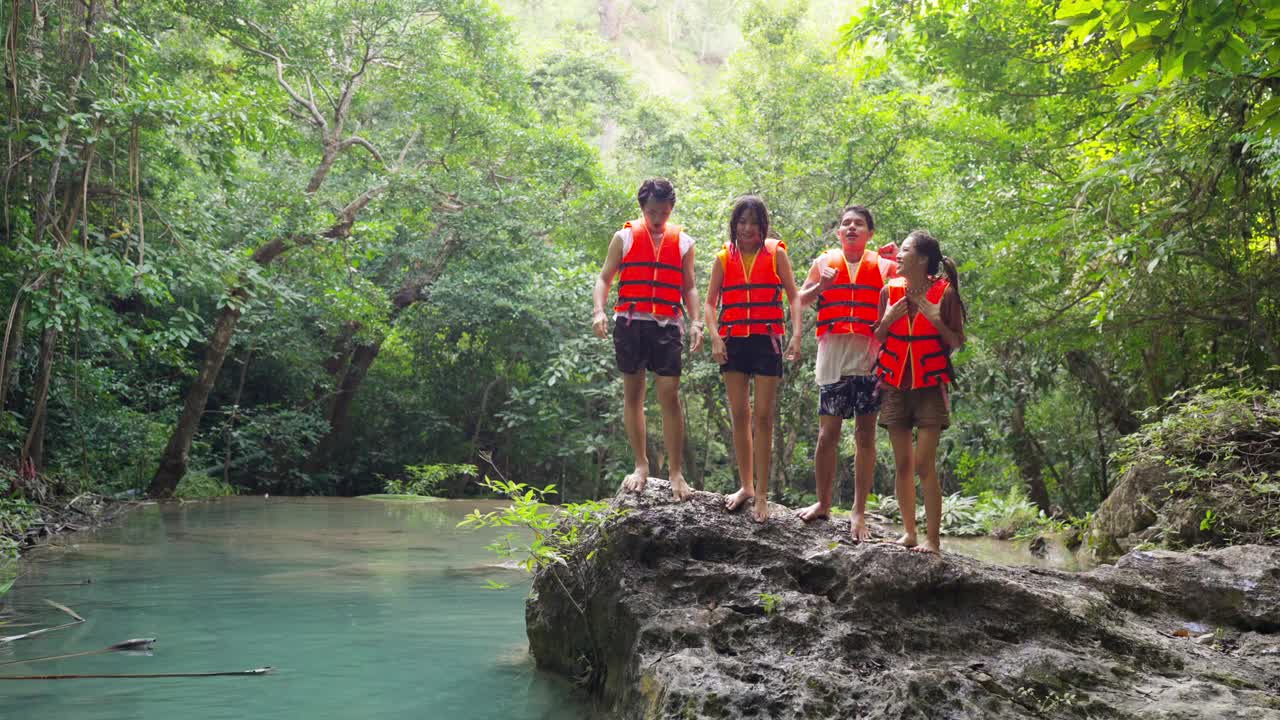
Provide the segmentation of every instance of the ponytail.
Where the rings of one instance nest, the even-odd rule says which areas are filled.
[[[960,294],[960,286],[956,264],[952,258],[941,253],[939,241],[926,230],[916,229],[909,233],[903,241],[904,247],[908,239],[912,242],[916,252],[922,253],[926,257],[928,275],[936,277],[940,269],[944,272],[960,306],[963,318],[967,321],[967,310]]]
[[[947,277],[948,281],[954,292],[962,313],[962,317],[967,321],[967,310],[963,300],[960,294],[960,286],[957,268],[955,261],[950,256],[943,256],[941,262],[942,267]]]

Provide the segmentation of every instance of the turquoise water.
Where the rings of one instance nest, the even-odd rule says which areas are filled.
[[[274,674],[258,677],[28,681],[0,681],[0,718],[49,718],[54,720],[268,718],[486,718],[555,720],[588,716],[565,684],[534,669],[524,636],[523,605],[529,582],[521,572],[499,567],[483,547],[492,536],[454,529],[457,522],[482,500],[411,504],[352,499],[244,498],[205,503],[142,507],[104,531],[69,536],[28,556],[20,579],[0,607],[45,626],[69,619],[43,602],[46,597],[71,607],[88,622],[43,636],[0,645],[0,661],[96,649],[131,638],[157,637],[152,656],[112,654],[0,667],[2,675],[233,671],[272,665]],[[504,592],[484,588],[489,578],[513,584]],[[0,626],[0,636],[34,629]],[[68,587],[49,586],[86,579],[92,584]]]

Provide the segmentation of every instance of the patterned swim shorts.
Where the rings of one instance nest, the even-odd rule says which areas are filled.
[[[876,414],[879,410],[882,402],[878,388],[879,380],[874,374],[869,376],[844,376],[834,383],[820,386],[819,415],[838,416],[844,419],[851,419],[858,415]]]

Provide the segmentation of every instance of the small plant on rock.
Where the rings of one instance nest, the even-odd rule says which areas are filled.
[[[766,616],[772,616],[781,608],[781,598],[776,595],[768,593],[760,593],[759,596]]]

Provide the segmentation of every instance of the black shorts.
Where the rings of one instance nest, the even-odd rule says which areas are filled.
[[[725,340],[728,361],[720,367],[721,373],[736,372],[752,375],[779,377],[783,376],[783,364],[780,336],[755,334],[741,337],[728,336]]]
[[[682,368],[682,358],[683,340],[681,328],[673,321],[664,326],[653,320],[629,320],[619,317],[614,324],[613,340],[617,365],[622,373],[631,374],[647,370],[661,376],[680,376]]]
[[[834,383],[819,386],[820,393],[819,402],[819,415],[836,416],[848,420],[860,415],[874,415],[879,411],[882,399],[879,387],[879,378],[873,376],[844,376]]]

